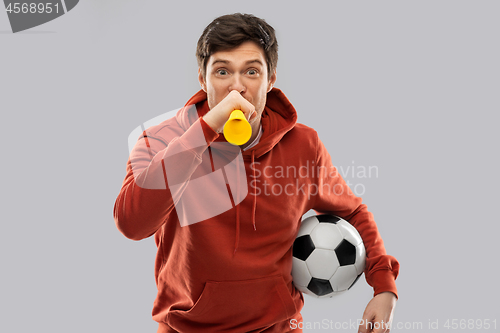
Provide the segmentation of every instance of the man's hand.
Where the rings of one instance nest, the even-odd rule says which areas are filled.
[[[232,111],[237,110],[241,110],[249,121],[256,116],[255,107],[247,100],[236,90],[232,90],[229,94],[207,113],[203,117],[204,121],[217,133],[221,133],[224,125],[228,119]]]
[[[382,292],[374,297],[368,304],[364,312],[362,320],[358,330],[359,333],[388,333],[392,324],[393,314],[397,300],[395,295],[390,292]]]

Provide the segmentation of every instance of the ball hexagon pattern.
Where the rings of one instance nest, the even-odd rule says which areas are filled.
[[[332,297],[348,290],[355,284],[365,269],[366,253],[361,237],[355,228],[348,221],[333,215],[323,214],[309,217],[303,220],[292,249],[293,254],[292,275],[294,284],[298,290],[315,297]]]

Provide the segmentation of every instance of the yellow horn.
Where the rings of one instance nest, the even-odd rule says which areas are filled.
[[[241,110],[234,110],[225,124],[223,128],[223,133],[225,137],[228,142],[234,145],[242,145],[246,143],[250,138],[252,133],[252,129],[249,123]]]

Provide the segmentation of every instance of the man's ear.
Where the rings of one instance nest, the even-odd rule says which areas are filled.
[[[198,79],[202,90],[206,92],[207,92],[206,88],[206,84],[202,74],[200,68],[198,68]]]
[[[276,81],[277,77],[277,73],[276,69],[274,69],[271,75],[269,80],[267,92],[270,92],[272,89]]]

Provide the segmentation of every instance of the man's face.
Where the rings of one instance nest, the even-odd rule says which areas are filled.
[[[258,116],[254,118],[252,122],[260,121],[260,117],[265,107],[267,94],[272,88],[276,80],[276,70],[272,73],[271,78],[268,78],[267,71],[267,65],[264,52],[260,46],[253,42],[249,41],[242,44],[234,49],[216,52],[211,55],[207,62],[206,75],[204,79],[199,70],[199,80],[203,90],[207,93],[208,104],[210,109],[214,107],[229,94],[232,90],[237,90],[247,100],[254,105],[256,111]]]

